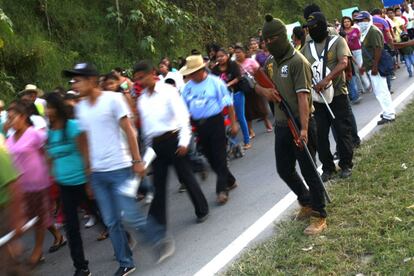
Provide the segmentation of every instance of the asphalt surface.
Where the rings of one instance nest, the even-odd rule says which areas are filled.
[[[215,175],[210,172],[208,179],[200,182],[210,206],[210,217],[203,224],[196,224],[196,219],[193,207],[186,193],[178,193],[179,185],[174,172],[170,170],[169,183],[168,204],[169,230],[176,240],[176,254],[161,265],[154,265],[154,257],[151,248],[145,247],[140,243],[134,248],[134,258],[136,262],[137,270],[133,275],[192,275],[205,265],[290,191],[276,174],[274,151],[274,133],[265,133],[262,122],[255,122],[256,138],[252,140],[253,146],[243,158],[231,161],[230,168],[238,181],[239,187],[231,192],[229,202],[224,206],[217,206],[215,192]],[[114,259],[113,249],[109,240],[98,242],[96,238],[100,230],[99,225],[89,229],[82,229],[85,252],[90,264],[90,269],[93,275],[113,275],[119,264]],[[53,254],[45,253],[46,262],[36,268],[33,275],[73,275],[74,272],[67,245]],[[373,94],[364,94],[361,103],[352,105],[359,129],[363,127],[381,111],[380,107]],[[398,78],[393,83],[394,99],[414,81],[409,78],[403,64],[397,74]],[[24,237],[25,245],[30,249],[33,243],[33,235],[29,233]],[[276,231],[270,227],[255,240],[264,239]],[[51,235],[47,234],[44,247],[46,252],[52,241]],[[82,226],[86,221],[82,219]]]

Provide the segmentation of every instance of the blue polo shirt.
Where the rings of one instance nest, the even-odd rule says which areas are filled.
[[[232,97],[225,83],[217,77],[209,74],[206,79],[199,83],[190,80],[185,86],[182,92],[182,96],[186,104],[193,120],[205,119],[218,114],[227,106],[233,105]]]

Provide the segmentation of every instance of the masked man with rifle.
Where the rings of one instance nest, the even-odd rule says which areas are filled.
[[[276,88],[267,88],[256,76],[257,82],[255,88],[256,92],[264,96],[270,101],[279,102],[282,97],[285,104],[289,106],[297,127],[297,137],[294,137],[289,118],[286,114],[286,109],[280,104],[275,106],[275,151],[277,172],[297,196],[301,208],[296,218],[300,220],[306,220],[310,218],[310,224],[303,232],[308,235],[315,235],[320,233],[327,227],[326,220],[327,214],[325,208],[325,193],[323,184],[316,170],[314,162],[316,147],[316,124],[312,116],[312,100],[311,95],[312,77],[310,64],[302,54],[295,51],[289,42],[285,25],[280,19],[274,19],[271,15],[267,15],[265,23],[262,30],[262,34],[267,47],[274,59],[270,76]],[[309,188],[307,188],[295,168],[297,160],[302,174]],[[306,152],[301,142],[306,143]]]
[[[346,81],[345,70],[348,66],[348,61],[352,54],[344,38],[337,35],[329,35],[327,22],[325,16],[320,12],[314,12],[307,18],[307,25],[311,39],[306,43],[301,52],[311,64],[313,73],[313,92],[315,112],[315,118],[317,123],[318,151],[319,158],[323,166],[322,167],[323,172],[322,177],[323,181],[328,181],[336,172],[336,168],[333,156],[330,149],[329,134],[332,125],[336,135],[336,137],[339,160],[340,174],[341,178],[346,178],[350,176],[353,165],[352,161],[353,157],[352,126],[352,110],[349,101]],[[323,95],[330,96],[330,100],[326,103],[320,99],[319,92]]]

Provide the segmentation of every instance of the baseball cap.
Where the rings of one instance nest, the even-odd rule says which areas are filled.
[[[371,19],[371,14],[369,12],[365,11],[362,11],[353,19],[358,20]]]
[[[86,77],[99,76],[99,73],[94,64],[88,63],[84,62],[86,63],[77,63],[72,69],[64,70],[62,72],[63,76],[66,77],[71,78],[77,76],[84,76]]]
[[[326,23],[327,22],[326,18],[323,13],[319,12],[313,12],[307,19],[307,23],[303,26],[305,27],[309,27],[317,24],[318,23],[322,22]]]

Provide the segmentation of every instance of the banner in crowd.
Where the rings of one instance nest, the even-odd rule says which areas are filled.
[[[352,12],[355,10],[359,10],[359,8],[357,7],[350,7],[352,8],[343,9],[342,12],[342,17],[347,16],[352,18]]]
[[[293,29],[297,26],[301,26],[300,22],[298,20],[297,22],[290,24],[286,25],[287,33],[289,41],[290,40],[291,36],[293,32]]]
[[[405,1],[403,0],[383,0],[384,7],[387,7],[385,8],[392,6],[401,4]]]

